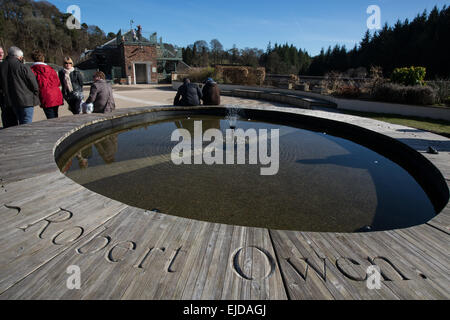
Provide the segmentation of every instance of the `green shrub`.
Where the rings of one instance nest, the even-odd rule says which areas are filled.
[[[393,70],[391,77],[391,81],[395,83],[401,84],[407,86],[424,85],[424,80],[426,73],[426,67],[418,67],[410,66],[412,67],[397,68]]]
[[[379,101],[399,103],[407,104],[420,105],[431,105],[436,103],[437,98],[436,91],[432,87],[428,86],[417,85],[413,86],[406,86],[398,84],[392,83],[385,83],[380,85],[375,88],[372,94],[372,98]]]

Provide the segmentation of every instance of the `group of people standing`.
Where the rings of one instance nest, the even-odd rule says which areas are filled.
[[[0,46],[0,102],[2,123],[4,128],[32,122],[35,106],[40,106],[48,119],[57,118],[60,106],[66,101],[72,114],[80,114],[91,106],[94,113],[111,112],[116,108],[111,85],[106,81],[104,72],[98,71],[94,74],[94,82],[91,87],[89,96],[83,104],[83,74],[73,66],[73,60],[69,57],[64,57],[64,66],[58,73],[50,66],[45,63],[45,56],[41,51],[37,50],[32,53],[32,58],[34,62],[30,67],[24,64],[24,52],[19,48],[14,46],[9,48],[7,56],[4,60],[4,51]],[[216,82],[212,78],[208,78],[205,82],[202,91],[197,84],[192,83],[186,77],[178,90],[174,100],[174,106],[198,106],[203,99],[203,105],[220,105],[220,90]]]
[[[40,106],[48,119],[57,118],[60,106],[66,101],[69,106],[69,110],[74,114],[82,113],[83,106],[93,104],[93,111],[98,113],[109,112],[116,109],[111,86],[106,82],[104,73],[99,71],[94,74],[94,81],[88,99],[83,103],[83,77],[80,71],[74,68],[73,61],[70,57],[64,57],[64,66],[58,73],[50,66],[45,63],[45,56],[41,51],[37,50],[32,53],[32,58],[34,62],[30,67],[24,64],[24,55],[22,49],[12,46],[8,51],[8,56],[4,60],[4,51],[0,46],[0,102],[2,123],[4,128],[32,122],[35,106]]]

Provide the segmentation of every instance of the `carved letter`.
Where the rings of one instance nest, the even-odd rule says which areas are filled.
[[[80,238],[84,232],[84,229],[78,226],[76,226],[69,229],[66,229],[58,233],[53,237],[52,242],[56,245],[63,245],[68,244]]]
[[[373,265],[377,265],[380,267],[380,271],[384,281],[406,280],[409,280],[391,261],[384,257],[376,257],[372,259],[370,257],[369,260]],[[379,260],[378,264],[377,260]]]
[[[160,255],[164,254],[165,250],[165,248],[150,248],[148,249],[147,249],[142,258],[142,259],[137,260],[140,261],[133,266],[139,269],[145,269],[144,266],[144,264],[151,253],[156,252],[153,254],[159,253],[159,255]]]
[[[365,281],[367,278],[367,274],[361,265],[362,264],[351,258],[342,258],[342,257],[336,260],[336,266],[341,273],[348,278],[352,280],[359,281]],[[362,271],[358,272],[354,270],[358,267],[357,269]]]
[[[319,258],[324,261],[323,262],[323,271],[319,270],[319,267],[314,264],[307,258],[289,258],[285,259],[290,266],[294,269],[296,273],[302,277],[305,281],[307,280],[308,276],[309,267],[310,267],[315,271],[316,275],[323,279],[325,282],[326,280],[326,259],[324,258]]]
[[[78,253],[81,254],[90,254],[98,252],[105,248],[111,242],[111,238],[108,236],[99,236],[91,239],[85,243],[75,251]]]
[[[43,239],[43,234],[52,223],[58,223],[67,221],[71,219],[73,215],[73,213],[67,210],[60,208],[60,210],[50,215],[35,222],[19,228],[25,232],[27,231],[27,229],[41,222],[44,222],[44,226],[42,228],[38,233],[38,238]]]
[[[173,254],[171,259],[169,261],[168,267],[166,272],[173,273],[177,271],[172,269],[175,265],[175,261],[177,257],[178,256],[182,254],[185,255],[187,251],[181,250],[181,247],[176,250],[174,250],[174,254]]]
[[[112,262],[114,263],[119,262],[125,259],[126,254],[129,254],[130,251],[134,251],[136,247],[135,243],[131,241],[122,241],[124,242],[119,242],[114,245],[110,250],[106,252],[105,257],[107,261]]]
[[[21,210],[21,208],[19,207],[14,206],[10,206],[5,204],[4,206],[8,209],[17,210],[16,216],[20,214]]]
[[[252,281],[253,280],[258,280],[265,279],[271,276],[275,269],[275,264],[274,260],[270,254],[270,253],[263,249],[253,246],[248,246],[250,247],[238,248],[232,256],[231,264],[233,269],[237,275],[244,279]],[[242,270],[242,265],[246,266],[251,265],[255,262],[256,258],[255,257],[255,253],[259,253],[259,256],[265,257],[264,258],[266,265],[265,269],[269,271],[267,273],[256,278],[248,275]],[[247,250],[252,250],[252,257],[251,261],[247,260],[242,263],[240,261],[240,257],[242,252]]]

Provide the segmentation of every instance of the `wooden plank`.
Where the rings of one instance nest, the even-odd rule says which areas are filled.
[[[40,217],[28,224],[17,224],[7,232],[8,236],[2,238],[0,254],[2,258],[0,264],[0,292],[4,291],[69,248],[72,243],[77,243],[87,235],[123,210],[125,205],[113,200],[98,195],[86,190],[86,193],[81,192],[72,198],[72,202],[44,217]]]
[[[219,230],[217,244],[216,244],[211,263],[211,266],[208,271],[207,279],[210,279],[206,282],[204,290],[202,294],[202,298],[215,300],[220,299],[223,289],[226,271],[230,265],[229,261],[231,246],[231,238],[233,230],[233,227],[229,225],[221,225]],[[227,261],[227,263],[223,262]]]
[[[203,257],[206,251],[207,241],[204,241],[204,237],[210,234],[212,229],[215,225],[208,223],[203,223],[198,233],[198,239],[196,243],[197,245],[192,247],[191,253],[186,258],[185,267],[181,271],[180,279],[177,284],[174,292],[173,299],[188,299],[192,294],[198,274],[196,272],[201,265]]]
[[[440,290],[431,285],[430,281],[425,279],[413,279],[415,280],[401,281],[387,281],[383,283],[393,290],[401,299],[408,300],[414,299],[415,300],[444,300],[448,299],[448,291],[446,295]]]
[[[19,226],[30,224],[65,206],[77,204],[79,200],[78,194],[84,190],[83,192],[90,193],[81,186],[72,182],[68,182],[66,177],[60,175],[51,174],[5,185],[6,192],[0,195],[0,218],[3,223],[0,226],[0,240],[10,236],[9,232],[14,232]],[[39,184],[39,189],[35,186]]]
[[[320,240],[321,246],[317,245],[320,234],[316,233],[295,233],[290,233],[290,237],[296,246],[306,263],[305,266],[308,266],[308,274],[312,274],[312,270],[316,270],[316,274],[321,275],[315,279],[318,281],[324,281],[327,287],[336,299],[353,299],[357,298],[352,287],[348,285],[347,281],[335,267],[333,264],[338,254],[332,246],[322,237],[321,242]]]
[[[354,243],[362,241],[361,240],[358,234],[351,234],[351,240],[344,235],[325,233],[319,235],[327,239],[331,246],[332,246],[338,251],[338,258],[334,260],[333,266],[337,267],[342,275],[346,278],[347,283],[356,297],[359,299],[399,299],[387,286],[382,286],[378,289],[368,289],[367,282],[368,277],[367,272],[367,268],[372,265],[367,258],[368,257],[367,252],[359,249]]]
[[[201,299],[207,278],[208,270],[212,260],[213,254],[217,239],[217,237],[220,226],[219,224],[214,224],[207,244],[205,253],[203,257],[201,265],[197,272],[198,276],[197,277],[191,294],[193,294],[188,298],[196,300]]]
[[[343,288],[336,289],[333,285],[329,286],[315,269],[306,264],[304,259],[317,259],[315,262],[315,267],[318,270],[323,266],[323,261],[313,257],[309,252],[301,251],[292,240],[292,234],[295,238],[295,233],[287,231],[280,231],[270,230],[279,261],[280,268],[284,279],[286,288],[288,291],[290,299],[341,299],[348,293]],[[340,293],[339,289],[343,289]]]
[[[247,235],[238,246],[238,250],[243,248],[242,253],[243,261],[239,261],[244,277],[250,276],[255,279],[244,279],[229,263],[233,257],[228,254],[220,254],[219,257],[226,257],[223,262],[213,258],[224,247],[230,247],[225,238],[221,240],[221,246],[215,247],[219,233],[215,231],[230,232],[234,227],[202,222],[163,215],[158,220],[154,213],[145,216],[143,209],[129,209],[124,211],[87,236],[86,241],[73,246],[24,279],[2,294],[0,298],[43,299],[53,298],[74,299],[166,299],[179,298],[182,292],[182,298],[211,299],[229,292],[211,290],[216,284],[220,287],[234,287],[234,299],[262,299],[260,288],[270,285],[268,279],[275,276],[277,281],[282,281],[276,267],[267,262],[264,253],[259,252],[259,259],[255,258],[257,252],[256,245],[262,246],[261,240],[266,230],[262,229],[254,229],[249,232],[243,227],[238,227],[241,234]],[[64,270],[70,265],[78,265],[82,273],[82,290],[67,290],[64,279],[68,277]],[[287,298],[282,292],[277,292],[282,286],[270,289],[268,298]],[[252,250],[252,260],[247,262],[248,256],[244,250]],[[186,250],[183,258],[174,248]],[[222,277],[216,277],[218,270],[222,270],[226,275]],[[252,240],[248,237],[251,232],[258,236]],[[255,261],[264,263],[259,266],[255,265]],[[105,240],[105,247],[102,246],[101,239]],[[159,247],[159,251],[148,251]],[[243,267],[248,263],[252,268]],[[270,255],[272,250],[265,249]],[[270,271],[266,276],[266,268]],[[212,261],[218,262],[212,266]],[[178,290],[181,285],[183,291]]]
[[[412,261],[411,264],[421,269],[424,274],[429,278],[439,278],[449,276],[449,261],[448,250],[442,251],[437,251],[434,246],[421,239],[421,230],[416,228],[412,231],[408,230],[396,230],[389,233],[389,240],[396,245],[396,251],[398,255],[407,261]],[[446,236],[443,232],[442,235]],[[444,254],[443,252],[448,252]]]
[[[364,241],[358,241],[358,245],[368,247],[371,259],[375,259],[374,263],[380,267],[383,278],[382,285],[390,288],[396,296],[401,298],[418,299],[423,298],[415,292],[419,286],[423,287],[424,293],[428,291],[427,295],[436,299],[442,295],[441,293],[437,294],[435,289],[432,289],[430,282],[433,278],[424,279],[421,275],[426,274],[430,276],[430,269],[425,269],[427,265],[427,261],[418,255],[410,254],[404,254],[412,249],[405,247],[397,247],[400,245],[389,235],[395,232],[382,232],[375,235],[371,234],[362,234],[367,239]]]
[[[239,299],[242,283],[245,280],[241,277],[237,277],[235,269],[231,268],[227,268],[225,275],[225,281],[223,290],[222,299],[231,300],[235,299]],[[243,227],[235,226],[233,232],[231,240],[231,256],[233,256],[242,245],[246,237],[246,233],[248,229]],[[230,260],[230,266],[234,263]]]
[[[374,263],[380,266],[382,274],[383,274],[392,281],[399,281],[405,278],[408,279],[416,279],[420,278],[420,274],[424,273],[427,269],[427,276],[431,276],[433,274],[440,274],[438,270],[430,267],[432,266],[418,254],[418,251],[408,243],[406,247],[404,243],[399,242],[394,236],[395,232],[391,231],[387,232],[382,232],[362,234],[364,241],[360,241],[358,244],[367,248],[369,253],[369,257],[372,261]]]
[[[174,263],[179,261],[184,258],[184,254],[188,254],[187,250],[189,251],[193,243],[186,243],[192,230],[192,225],[196,223],[187,219],[173,219],[164,237],[161,237],[157,245],[158,247],[165,248],[165,259],[161,259],[149,265],[147,274],[152,274],[152,277],[141,277],[140,282],[144,282],[148,284],[142,292],[140,299],[167,299],[164,294],[164,287],[176,284],[178,276],[181,273],[175,271]],[[155,275],[159,275],[157,279],[153,279]],[[141,283],[138,284],[134,282],[136,285],[141,286]],[[191,241],[195,240],[191,236]],[[177,265],[177,269],[182,267]]]
[[[39,270],[15,286],[14,290],[7,291],[2,297],[13,298],[51,299],[59,298],[70,299],[79,299],[84,298],[93,299],[120,298],[127,288],[126,281],[137,275],[143,273],[145,269],[137,267],[133,269],[133,265],[138,264],[142,259],[137,250],[145,251],[146,246],[142,244],[136,245],[135,236],[147,231],[150,239],[156,241],[167,226],[167,217],[162,217],[152,214],[145,214],[143,210],[129,208],[90,234],[85,241],[73,245],[63,254],[50,261]],[[79,266],[81,273],[81,290],[69,290],[66,286],[67,275],[66,268],[71,265]],[[41,289],[45,286],[52,287],[52,291]],[[156,234],[155,239],[151,236]]]

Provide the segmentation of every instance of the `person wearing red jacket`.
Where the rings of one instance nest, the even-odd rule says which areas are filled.
[[[46,115],[47,119],[57,118],[59,106],[64,104],[61,90],[59,89],[60,83],[58,75],[54,69],[48,65],[44,63],[45,58],[42,52],[38,51],[33,51],[32,57],[35,62],[31,68],[36,77],[39,87],[39,96],[41,105],[40,105]]]

